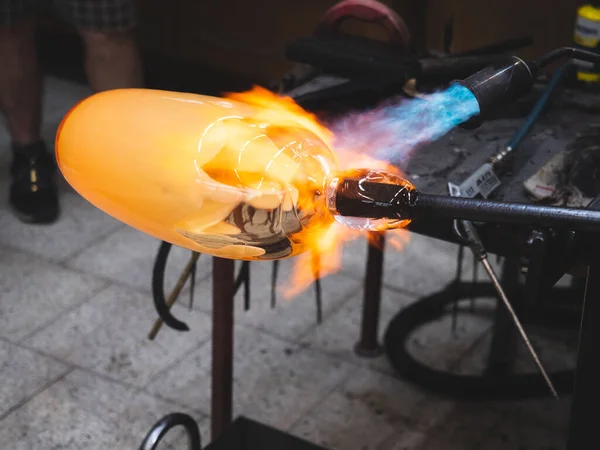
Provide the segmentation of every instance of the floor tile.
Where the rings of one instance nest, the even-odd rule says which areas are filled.
[[[386,371],[392,371],[386,356],[382,354],[376,357],[369,357],[365,358],[357,355],[353,349],[359,340],[363,306],[363,292],[357,292],[341,309],[337,311],[321,325],[309,330],[302,338],[302,342],[312,347],[352,362],[358,364]],[[404,307],[415,300],[404,294],[384,288],[382,292],[379,326],[379,342],[383,347],[383,336],[387,326],[392,317]]]
[[[109,377],[143,386],[156,374],[207,340],[210,332],[210,317],[197,311],[189,312],[175,304],[178,315],[186,320],[191,328],[191,332],[179,332],[163,326],[155,341],[148,340],[147,335],[157,316],[152,303],[150,296],[113,286],[103,291],[90,301],[66,315],[59,320],[26,341],[27,345],[79,366],[94,370]]]
[[[436,404],[428,403],[426,417],[410,417],[411,426],[409,432],[401,432],[395,435],[379,448],[382,449],[399,450],[403,449],[412,450],[476,450],[479,445],[505,417],[504,413],[489,408],[486,403],[463,403],[447,401],[449,402]],[[433,407],[437,410],[432,414]]]
[[[0,303],[0,335],[12,340],[18,340],[45,326],[86,300],[105,287],[105,283],[90,276],[83,275],[42,261],[35,257],[4,249],[0,249],[0,295],[2,299]]]
[[[75,371],[53,385],[4,419],[0,431],[0,448],[15,450],[54,449],[77,450],[133,449],[138,447],[148,431],[156,421],[164,415],[176,411],[189,412],[175,405],[157,399],[149,395],[98,378],[93,375],[79,371]],[[204,418],[198,413],[192,413],[198,419]],[[160,447],[164,450],[168,448],[168,442]]]
[[[365,268],[367,259],[368,247],[368,240],[366,236],[365,237],[361,236],[361,237],[345,243],[342,249],[340,272],[353,276],[364,278],[365,274]]]
[[[234,416],[243,415],[263,423],[282,429],[288,428],[325,395],[331,391],[351,373],[352,366],[270,336],[256,330],[237,327],[235,337],[234,384]],[[207,344],[181,362],[158,376],[148,387],[150,391],[183,404],[206,411],[210,411],[211,387],[210,375],[211,365],[211,345]]]
[[[351,275],[363,277],[365,276],[366,265],[368,257],[369,242],[368,235],[365,235],[353,240],[346,242],[343,247],[341,271]],[[412,234],[405,230],[396,230],[386,234],[386,238],[384,246],[384,263],[386,267],[402,256],[405,251],[412,245],[414,246],[414,239]],[[416,238],[420,241],[423,238]]]
[[[0,341],[0,378],[2,382],[0,386],[0,416],[5,415],[8,411],[36,394],[48,384],[64,374],[69,370],[68,366],[57,361],[40,355],[5,341]]]
[[[524,400],[494,404],[494,407],[499,408],[508,413],[521,418],[526,422],[530,423],[537,426],[554,429],[558,432],[567,433],[569,426],[571,410],[571,404],[572,396],[568,395],[561,396],[559,401],[547,395],[551,398]]]
[[[61,216],[55,224],[41,226],[37,225],[24,225],[10,213],[6,204],[0,203],[0,243],[42,257],[47,260],[59,262],[63,261],[73,254],[86,248],[97,240],[124,226],[122,223],[100,211],[78,195],[66,192],[61,194]]]
[[[402,251],[396,251],[386,252],[385,257],[384,276],[383,280],[386,285],[396,287],[417,295],[424,295],[436,292],[441,289],[455,277],[458,246],[452,244],[413,233],[411,233],[407,244]],[[471,273],[472,259],[465,251],[465,258],[463,263],[465,275]]]
[[[161,241],[151,236],[130,227],[126,226],[92,245],[67,262],[67,266],[89,273],[103,277],[128,286],[148,292],[151,292],[153,269]],[[167,270],[165,276],[165,289],[168,294],[173,288],[190,258],[192,252],[177,246],[172,245],[167,262]],[[212,258],[207,255],[201,255],[197,264],[197,281],[210,276]]]
[[[286,297],[281,291],[288,288],[293,268],[293,261],[283,260],[279,270],[276,307],[271,309],[271,283],[272,263],[251,263],[251,307],[249,311],[243,311],[243,289],[238,293],[236,301],[237,307],[236,318],[237,323],[257,327],[279,336],[292,340],[297,339],[317,324],[317,312],[315,290],[314,284],[294,296]],[[323,317],[325,319],[353,296],[362,285],[360,280],[338,274],[334,274],[321,279]]]
[[[549,393],[547,398],[500,402],[491,403],[494,408],[502,410],[519,417],[530,423],[566,432],[569,423],[571,395],[561,396],[560,401],[556,401]],[[551,336],[548,331],[535,327],[525,326],[530,339],[536,350],[544,366],[549,373],[560,370],[568,370],[575,367],[576,355],[576,333],[554,331]],[[487,362],[491,341],[491,331],[468,352],[460,362],[457,368],[460,373],[479,374],[487,367]],[[513,369],[514,373],[538,373],[537,367],[533,361],[524,344],[519,340],[517,344],[517,358]],[[543,384],[543,379],[540,374],[539,382]]]
[[[524,324],[524,328],[543,365],[549,371],[574,369],[576,361],[576,347],[577,333],[545,330]],[[471,374],[480,373],[486,369],[492,340],[492,328],[488,333],[470,349],[465,354],[456,368],[460,373]],[[513,367],[514,373],[529,373],[538,371],[533,359],[521,337],[517,334],[516,339],[517,349]]]
[[[471,450],[462,442],[457,444],[455,439],[443,441],[439,440],[434,436],[418,431],[407,429],[391,437],[388,440],[378,447],[378,450],[452,450],[456,449]]]
[[[409,338],[406,344],[409,352],[420,361],[435,369],[453,371],[457,363],[473,345],[475,345],[490,328],[492,324],[490,316],[481,309],[475,311],[475,313],[470,313],[468,306],[461,302],[458,315],[455,321],[449,312],[438,319],[418,328]]]
[[[391,436],[407,428],[409,418],[419,414],[419,406],[425,398],[423,393],[396,379],[364,369],[360,369],[342,386],[337,389],[295,425],[291,432],[298,436],[331,449],[357,449],[365,450],[376,449]]]
[[[519,417],[513,417],[509,416],[493,430],[487,438],[483,440],[477,450],[564,450],[566,443],[567,434],[559,430],[537,426]]]
[[[462,402],[444,398],[438,398],[432,395],[421,406],[421,415],[413,418],[417,423],[418,428],[429,436],[434,436],[442,442],[452,443],[457,450],[461,443],[466,448],[473,448],[486,437],[489,432],[503,420],[507,413],[493,408],[486,402]]]

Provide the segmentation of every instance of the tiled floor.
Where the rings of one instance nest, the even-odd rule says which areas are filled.
[[[177,305],[177,314],[190,323],[191,333],[180,333],[164,328],[153,343],[146,338],[155,316],[150,294],[151,269],[159,241],[124,226],[91,206],[66,186],[62,195],[63,215],[57,224],[47,227],[22,226],[0,203],[0,444],[1,450],[102,449],[135,449],[150,426],[163,414],[177,410],[188,412],[200,420],[206,442],[210,409],[210,303],[209,258],[201,258],[194,310]],[[336,450],[491,450],[502,449],[535,450],[563,448],[568,417],[569,397],[558,402],[550,400],[466,403],[436,396],[397,378],[385,357],[363,360],[353,353],[361,312],[361,286],[366,245],[361,240],[346,247],[342,272],[323,280],[324,322],[316,326],[312,288],[290,300],[281,299],[274,311],[269,304],[270,264],[252,264],[252,309],[246,313],[238,301],[235,348],[235,411]],[[413,235],[403,252],[387,250],[381,322],[382,333],[393,314],[422,295],[435,291],[454,276],[455,247]],[[462,317],[454,334],[447,318],[423,328],[408,344],[420,359],[445,370],[458,367],[462,372],[482,368],[489,345],[490,318],[482,315]],[[50,144],[59,120],[72,104],[88,93],[87,88],[48,78],[44,131]],[[551,367],[573,365],[573,347],[562,337],[537,336],[544,360]],[[176,248],[166,277],[171,286],[189,253]],[[8,137],[1,131],[0,171],[7,173]],[[186,441],[175,435],[163,448],[186,448]],[[2,177],[0,195],[6,199],[6,177]],[[522,352],[523,367],[531,369],[527,356]],[[280,279],[291,269],[285,261]]]

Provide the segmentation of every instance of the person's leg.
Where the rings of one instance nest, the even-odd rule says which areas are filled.
[[[127,31],[100,32],[80,30],[85,43],[86,53],[86,72],[90,86],[95,92],[113,89],[143,87],[142,69],[139,55],[133,32]]]
[[[54,182],[55,167],[53,157],[49,153],[40,137],[41,121],[42,85],[35,47],[35,2],[27,0],[0,0],[0,106],[12,143],[13,158],[10,169],[11,180],[9,196],[9,203],[16,215],[24,222],[37,223],[48,223],[56,220],[59,211],[57,189]]]
[[[26,145],[40,140],[41,116],[41,79],[36,55],[35,38],[35,22],[31,19],[25,19],[15,24],[0,28],[0,59],[2,67],[0,71],[0,109],[5,118],[7,127],[12,140],[15,144]]]
[[[143,83],[142,67],[134,31],[137,24],[135,6],[135,0],[105,0],[101,2],[94,0],[68,0],[70,8],[66,12],[67,18],[79,31],[84,41],[86,54],[85,67],[90,87],[96,92],[113,89],[142,87]]]

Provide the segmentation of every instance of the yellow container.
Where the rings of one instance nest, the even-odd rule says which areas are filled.
[[[600,53],[600,7],[587,4],[578,9],[575,27],[574,38],[575,45],[580,48]],[[596,83],[600,82],[600,67],[596,64],[585,62],[576,61],[578,68],[577,79],[584,82]]]

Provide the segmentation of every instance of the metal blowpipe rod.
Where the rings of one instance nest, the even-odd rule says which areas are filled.
[[[466,198],[424,194],[413,188],[384,183],[370,182],[347,177],[338,183],[333,206],[334,213],[344,216],[378,219],[446,219],[450,218],[474,221],[560,228],[573,230],[600,231],[600,211],[529,204],[499,202],[473,198]]]

